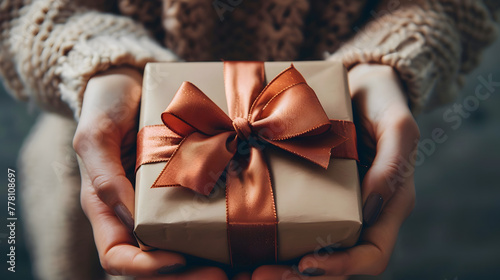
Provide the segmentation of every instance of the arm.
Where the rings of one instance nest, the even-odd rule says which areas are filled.
[[[0,20],[2,25],[0,67],[6,84],[13,95],[20,99],[35,102],[43,108],[66,115],[72,115],[79,121],[74,140],[74,147],[79,156],[79,163],[81,178],[81,205],[92,226],[101,264],[108,273],[115,275],[152,276],[156,279],[199,279],[202,275],[208,279],[224,279],[225,275],[219,268],[203,267],[185,270],[185,258],[179,254],[163,251],[144,252],[137,247],[133,234],[134,191],[128,171],[133,168],[135,157],[134,149],[138,108],[141,93],[142,69],[146,62],[155,60],[168,61],[177,59],[170,51],[159,46],[141,24],[128,18],[111,13],[109,2],[98,2],[94,3],[59,0],[41,0],[32,2],[4,1],[0,6]],[[168,277],[161,274],[175,274]]]
[[[90,77],[111,67],[125,65],[140,69],[149,61],[167,61],[178,60],[173,53],[157,44],[142,25],[126,17],[112,14],[110,1],[80,1],[52,0],[24,1],[5,0],[0,7],[0,23],[2,27],[0,38],[0,75],[8,89],[16,98],[26,101],[34,102],[44,109],[79,118],[85,88]]]
[[[431,0],[393,1],[387,0],[380,3],[373,19],[332,57],[342,59],[349,69],[349,82],[357,123],[361,159],[371,165],[362,183],[363,214],[365,227],[358,245],[350,249],[332,254],[325,260],[316,260],[312,255],[304,257],[299,264],[299,271],[323,271],[328,275],[379,274],[385,270],[395,244],[399,229],[412,210],[415,202],[414,163],[419,136],[419,131],[412,114],[452,101],[456,96],[465,74],[477,66],[482,50],[496,37],[496,28],[494,20],[495,11],[493,6],[487,6],[485,1]]]
[[[337,52],[328,59],[341,59],[350,71],[348,75],[357,128],[360,161],[372,163],[362,182],[363,213],[364,227],[358,245],[345,250],[336,250],[319,256],[312,254],[302,257],[296,269],[285,266],[262,266],[253,273],[252,279],[307,279],[311,276],[325,275],[322,279],[344,279],[349,275],[363,274],[376,275],[384,271],[390,259],[401,225],[411,212],[415,204],[414,161],[419,135],[418,127],[412,115],[420,111],[449,101],[456,95],[463,76],[477,65],[481,50],[494,40],[495,34],[494,16],[500,5],[485,6],[487,2],[493,4],[499,1],[420,0],[406,1],[381,1],[374,18]]]
[[[403,83],[404,89],[409,99],[411,108],[413,113],[419,113],[423,108],[428,109],[454,100],[463,82],[464,75],[468,73],[478,65],[482,51],[496,38],[497,30],[495,19],[500,9],[499,1],[455,0],[423,0],[405,1],[383,0],[377,5],[377,10],[369,12],[370,18],[366,25],[362,28],[334,54],[329,59],[341,59],[349,70],[357,64],[372,63],[391,66]]]

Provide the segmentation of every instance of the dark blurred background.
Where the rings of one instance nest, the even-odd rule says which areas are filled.
[[[423,279],[454,280],[477,279],[499,279],[500,275],[500,102],[500,86],[491,88],[491,95],[485,100],[480,100],[475,97],[475,89],[491,76],[492,81],[500,82],[500,40],[488,49],[479,68],[468,76],[466,84],[458,99],[453,103],[428,113],[422,114],[417,118],[421,131],[421,143],[426,143],[427,150],[420,149],[416,172],[417,201],[415,210],[402,227],[396,247],[387,271],[379,277],[369,277],[365,279]],[[27,105],[14,101],[0,85],[0,169],[3,174],[0,195],[0,221],[6,225],[7,209],[7,167],[16,168],[16,159],[22,143],[37,115],[36,110],[29,109]],[[22,213],[16,203],[20,223],[17,227],[16,258],[16,273],[7,272],[7,259],[8,249],[7,238],[8,230],[5,225],[0,225],[0,279],[32,279],[30,261],[23,238]],[[437,129],[444,131],[446,140],[443,144],[432,141],[432,133]],[[448,120],[444,115],[458,105],[462,105],[466,114],[461,117],[456,113],[448,113]],[[17,200],[20,190],[18,185]]]

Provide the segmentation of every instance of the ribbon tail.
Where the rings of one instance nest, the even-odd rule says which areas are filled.
[[[230,161],[234,154],[235,149],[231,148],[227,149],[232,145],[226,145],[228,139],[236,137],[234,132],[227,132],[211,136],[204,135],[200,133],[196,132],[185,137],[174,152],[159,176],[153,184],[152,188],[165,187],[185,187],[202,194],[209,195],[212,190]]]
[[[340,135],[346,138],[345,142],[337,146],[332,149],[332,157],[336,158],[353,159],[358,161],[357,143],[356,134],[355,124],[350,121],[336,120],[330,120],[332,125],[331,130]]]
[[[144,126],[138,133],[137,138],[137,147],[136,166],[135,171],[137,171],[140,166],[144,164],[159,162],[167,162],[182,140],[182,137],[178,135],[163,125]]]
[[[252,148],[248,157],[240,156],[235,156],[227,171],[226,188],[227,226],[230,251],[232,265],[243,266],[247,266],[259,263],[275,263],[277,256],[277,217],[270,175],[267,164],[261,151],[255,148]]]
[[[330,130],[329,132],[319,135],[304,137],[300,137],[279,141],[266,139],[266,141],[282,149],[299,156],[326,169],[329,164],[331,156],[331,150],[347,141],[347,138]]]

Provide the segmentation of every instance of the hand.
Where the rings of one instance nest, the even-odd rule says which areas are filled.
[[[361,162],[373,162],[362,182],[362,191],[364,228],[358,244],[352,248],[332,252],[319,256],[312,254],[304,256],[300,261],[297,270],[287,266],[262,266],[253,273],[252,278],[261,280],[274,279],[305,279],[311,276],[323,276],[316,279],[346,279],[348,275],[366,274],[371,275],[381,274],[386,268],[396,241],[399,229],[414,207],[415,200],[414,171],[414,158],[419,137],[418,127],[408,107],[408,103],[397,75],[391,67],[380,65],[360,64],[349,71],[349,84],[354,107],[355,121],[357,128],[359,153]]]
[[[226,279],[224,272],[218,268],[200,267],[185,269],[186,260],[182,255],[165,251],[144,252],[138,247],[132,234],[134,223],[132,213],[134,213],[134,190],[131,181],[133,177],[135,162],[135,149],[138,109],[140,100],[142,76],[138,71],[130,68],[114,68],[90,79],[84,94],[81,116],[74,139],[73,144],[78,156],[82,180],[81,193],[81,201],[82,207],[92,226],[95,241],[102,267],[111,275],[127,275],[145,277],[153,279]],[[166,277],[161,274],[171,274]]]

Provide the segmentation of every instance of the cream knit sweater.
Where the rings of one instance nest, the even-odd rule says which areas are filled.
[[[86,83],[91,76],[112,66],[128,64],[142,69],[148,61],[172,61],[176,60],[197,61],[226,59],[265,60],[341,59],[348,68],[358,63],[369,62],[391,65],[396,69],[405,85],[414,111],[451,100],[455,95],[464,75],[478,64],[481,51],[495,36],[494,17],[499,5],[497,0],[385,0],[379,1],[357,0],[260,0],[256,1],[198,0],[162,0],[144,1],[134,0],[102,1],[80,0],[76,1],[62,0],[4,0],[0,6],[0,73],[10,92],[20,100],[31,100],[46,109],[68,115],[72,113],[78,118]]]
[[[142,69],[148,61],[199,61],[227,59],[264,60],[341,59],[348,68],[366,62],[390,65],[397,71],[405,86],[414,112],[452,100],[456,94],[464,75],[477,65],[482,49],[492,41],[496,33],[494,21],[500,7],[498,0],[295,0],[118,0],[114,1],[68,0],[3,0],[0,4],[0,76],[12,95],[21,100],[32,102],[47,110],[78,119],[86,83],[91,76],[112,66],[128,65]],[[75,121],[52,114],[43,114],[25,144],[19,166],[22,177],[22,201],[25,209],[23,217],[30,242],[35,272],[39,279],[96,279],[102,276],[94,246],[90,227],[79,205],[79,174],[71,142],[76,125]]]

